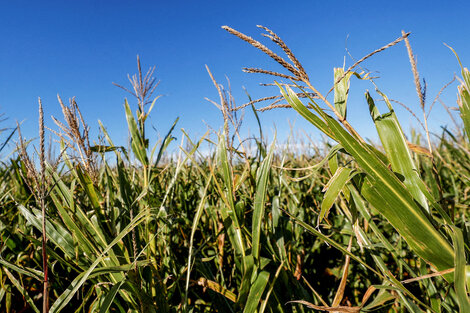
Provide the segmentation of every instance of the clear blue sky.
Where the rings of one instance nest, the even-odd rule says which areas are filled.
[[[97,120],[101,119],[115,140],[123,145],[127,136],[123,107],[124,92],[111,84],[115,82],[128,86],[126,76],[135,72],[135,55],[140,54],[144,69],[156,65],[156,77],[161,81],[156,93],[162,95],[149,121],[163,136],[177,116],[181,117],[176,134],[180,139],[179,128],[184,128],[195,137],[204,134],[206,127],[203,121],[217,129],[223,124],[218,110],[203,98],[217,99],[217,94],[205,70],[206,63],[220,82],[225,82],[225,74],[231,79],[233,93],[238,104],[246,102],[242,85],[255,97],[279,94],[275,87],[258,87],[259,82],[272,82],[273,78],[240,72],[243,65],[279,70],[279,66],[260,52],[221,29],[221,25],[228,25],[267,43],[255,26],[259,24],[270,27],[284,39],[304,65],[312,80],[319,90],[326,92],[332,84],[332,69],[343,64],[346,45],[354,57],[358,58],[398,37],[402,29],[412,32],[411,43],[418,60],[419,71],[428,83],[428,105],[437,92],[459,69],[455,58],[443,42],[453,46],[466,66],[470,64],[470,48],[468,15],[470,8],[469,1],[202,1],[0,1],[0,110],[10,119],[1,126],[13,126],[15,121],[24,121],[23,132],[29,139],[37,134],[37,97],[42,97],[46,115],[46,125],[54,127],[50,115],[61,117],[56,96],[58,92],[64,100],[74,95],[95,135],[98,128]],[[370,70],[379,72],[378,86],[392,98],[404,102],[417,111],[417,99],[405,47],[400,44],[368,60],[364,65]],[[375,137],[363,94],[371,85],[353,79],[349,104],[349,119],[365,137]],[[288,119],[307,131],[313,130],[290,109],[260,114],[268,134],[275,123],[279,137],[284,138],[288,133]],[[438,103],[430,119],[433,130],[450,122]],[[405,129],[416,123],[409,114],[397,107],[397,111]],[[442,98],[455,107],[456,85],[452,85]],[[257,131],[251,114],[248,110],[244,133]],[[347,56],[346,65],[353,64]]]

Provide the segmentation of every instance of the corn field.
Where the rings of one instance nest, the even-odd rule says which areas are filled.
[[[219,94],[218,101],[210,101],[220,110],[224,123],[219,132],[210,130],[198,139],[177,128],[178,118],[160,141],[148,136],[145,122],[158,101],[153,68],[143,74],[138,58],[138,73],[130,78],[130,88],[117,85],[130,94],[123,107],[130,138],[128,147],[115,145],[105,126],[100,123],[101,140],[90,138],[88,125],[76,101],[57,99],[64,116],[54,119],[55,125],[45,125],[43,116],[48,107],[39,100],[39,140],[24,139],[19,125],[11,134],[2,134],[4,143],[16,141],[16,150],[0,167],[0,312],[300,312],[470,312],[469,277],[470,228],[466,221],[470,199],[470,72],[460,64],[462,72],[437,95],[433,103],[426,103],[425,85],[420,78],[407,32],[348,67],[333,68],[332,89],[323,94],[316,88],[300,62],[279,36],[268,28],[260,26],[268,40],[286,54],[282,57],[260,42],[225,25],[226,31],[264,53],[283,67],[283,73],[259,68],[244,68],[245,72],[268,75],[279,92],[237,107],[229,89],[218,83],[207,67],[208,74]],[[411,135],[405,134],[392,106],[393,101],[375,85],[374,78],[360,68],[363,61],[388,48],[407,49],[414,79],[419,100],[416,127]],[[307,142],[301,153],[293,153],[299,139],[291,138],[282,146],[274,139],[268,142],[262,127],[254,138],[241,138],[242,112],[254,115],[259,123],[263,110],[294,110],[325,138],[319,142]],[[357,79],[368,81],[375,90],[362,98],[381,141],[371,145],[347,120],[348,94]],[[455,124],[454,129],[446,128],[439,134],[430,133],[427,121],[430,109],[445,88],[458,92],[457,115],[446,107]],[[58,153],[50,153],[44,139],[47,131],[57,139]],[[379,112],[377,101],[385,103],[388,112]],[[169,153],[169,145],[179,145],[177,153]]]

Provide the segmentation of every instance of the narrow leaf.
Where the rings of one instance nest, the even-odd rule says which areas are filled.
[[[252,222],[252,252],[255,260],[259,260],[260,248],[260,239],[261,227],[263,222],[265,207],[267,188],[269,174],[271,167],[273,157],[275,138],[269,150],[270,150],[267,156],[263,161],[260,168],[258,170],[256,181],[256,190],[254,202],[254,208]]]
[[[453,240],[455,252],[455,256],[454,287],[456,292],[456,296],[460,311],[462,313],[470,312],[470,303],[467,292],[466,285],[466,267],[465,246],[462,231],[456,227],[452,227],[453,232],[452,233]]]
[[[335,173],[332,177],[328,182],[323,191],[327,190],[324,195],[323,201],[321,205],[321,210],[319,215],[317,224],[320,224],[323,219],[327,216],[330,209],[336,200],[341,191],[346,184],[357,172],[352,169],[343,167],[339,167]]]
[[[114,299],[122,286],[124,284],[125,280],[122,281],[116,284],[110,289],[105,298],[100,308],[100,309],[99,313],[104,313],[109,312],[109,310],[114,300]]]
[[[268,283],[270,274],[265,271],[261,271],[258,275],[254,283],[253,284],[249,294],[247,300],[245,307],[243,311],[245,313],[252,313],[256,312],[258,307],[260,303],[261,298]]]
[[[334,104],[336,109],[343,118],[346,118],[347,108],[346,106],[349,92],[350,78],[353,72],[349,72],[340,82],[334,85]],[[343,76],[344,72],[344,68],[334,68],[334,81],[336,82],[339,78]]]
[[[419,204],[424,208],[429,211],[426,198],[419,188],[418,183],[421,179],[416,168],[405,137],[397,118],[393,110],[388,113],[382,115],[378,115],[378,111],[373,100],[367,91],[366,97],[373,119],[383,146],[386,152],[387,157],[391,164],[393,171],[403,176],[404,178],[404,184]],[[393,109],[390,102],[386,96],[378,90],[377,92],[383,97],[389,108]]]

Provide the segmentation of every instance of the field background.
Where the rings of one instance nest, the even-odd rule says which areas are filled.
[[[417,29],[418,36],[382,22],[383,7],[373,6],[364,12],[339,0],[334,7],[317,4],[325,13],[316,21],[307,18],[314,4],[303,4],[293,10],[253,5],[253,11],[221,4],[189,6],[176,19],[167,5],[159,13],[163,27],[154,31],[152,4],[136,8],[119,2],[112,13],[107,6],[66,8],[52,5],[45,11],[45,22],[41,24],[31,8],[17,21],[14,13],[23,9],[13,4],[0,13],[1,22],[13,30],[3,38],[8,48],[0,52],[0,102],[10,103],[2,114],[0,140],[0,312],[384,312],[470,312],[469,286],[470,234],[467,220],[470,201],[470,75],[461,19],[450,17],[445,5],[430,8],[415,3],[405,11],[394,5],[385,14]],[[141,54],[137,55],[137,69],[128,77],[115,69],[122,59],[146,49],[146,40],[158,34],[167,50],[162,56],[162,72],[141,62]],[[358,30],[364,45],[342,43],[339,55],[326,49],[344,39],[344,29]],[[422,43],[448,35],[454,44],[440,46],[445,54]],[[264,26],[248,28],[244,23],[257,18],[280,27],[279,34]],[[69,98],[64,82],[75,85],[84,94]],[[167,75],[172,86],[168,95],[156,79]],[[437,21],[450,21],[431,36],[418,34],[436,29]],[[40,93],[43,87],[46,94],[31,106],[30,93]],[[130,42],[114,50],[108,46],[125,38]],[[65,95],[51,96],[50,89],[64,87]],[[367,15],[376,31],[364,32]],[[228,72],[238,71],[229,78],[215,64],[223,64]],[[243,32],[224,24],[240,21]],[[459,17],[464,11],[458,2],[452,10]],[[103,79],[114,89],[99,90]],[[310,28],[324,30],[315,37]],[[21,49],[14,43],[29,42]]]

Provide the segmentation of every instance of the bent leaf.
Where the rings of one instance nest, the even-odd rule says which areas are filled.
[[[341,191],[346,184],[357,172],[349,168],[339,167],[333,176],[324,187],[323,191],[327,190],[324,196],[323,201],[321,205],[321,210],[318,219],[317,225],[320,224],[323,219],[326,218],[330,209],[336,200]]]

